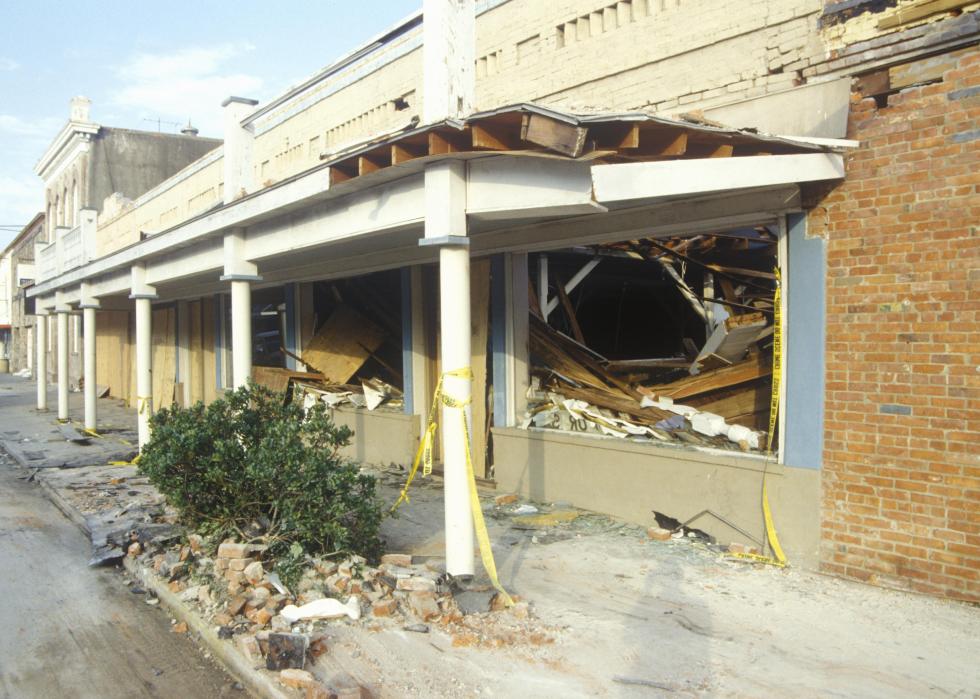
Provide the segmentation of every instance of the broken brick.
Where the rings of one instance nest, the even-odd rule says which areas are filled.
[[[389,617],[396,613],[398,609],[398,601],[393,599],[374,602],[372,605],[372,615],[376,617]]]
[[[242,634],[235,639],[239,650],[254,667],[257,668],[264,666],[264,658],[258,640],[255,636]]]
[[[243,571],[255,561],[252,558],[245,557],[241,558],[233,558],[228,560],[228,568],[232,571]]]
[[[249,547],[247,544],[232,542],[226,542],[219,545],[217,554],[219,558],[234,559],[241,559],[247,557],[249,552]]]
[[[293,668],[289,668],[281,671],[279,675],[279,680],[283,685],[295,688],[302,689],[312,686],[316,683],[314,676],[309,672],[305,670]]]
[[[233,616],[225,612],[218,612],[212,617],[212,621],[215,625],[222,626],[228,626],[234,622]]]
[[[438,604],[434,593],[425,591],[414,591],[409,594],[408,599],[409,605],[414,614],[426,621],[433,619],[441,615],[441,610]]]
[[[337,699],[337,695],[319,682],[307,687],[306,690],[305,699]]]
[[[253,561],[246,566],[243,570],[244,575],[247,580],[254,585],[262,581],[265,573],[262,563],[257,561]]]
[[[647,535],[649,539],[661,541],[665,541],[670,540],[672,536],[672,532],[669,530],[654,526],[647,529]]]
[[[130,557],[135,557],[139,555],[142,551],[142,545],[138,542],[133,542],[128,546],[127,552]]]
[[[386,554],[381,557],[381,563],[384,565],[392,565],[402,567],[407,567],[412,565],[412,556],[409,554]]]
[[[248,600],[245,596],[236,596],[229,601],[226,607],[227,613],[234,617],[241,613]]]
[[[310,655],[314,660],[328,652],[327,637],[322,634],[318,635],[318,636],[311,638],[308,651]]]
[[[193,553],[198,553],[202,550],[203,546],[203,537],[197,534],[190,534],[188,537],[188,543],[190,548]]]
[[[408,591],[435,591],[436,585],[434,580],[428,578],[416,577],[397,579],[396,589]]]
[[[171,632],[179,634],[185,634],[188,630],[188,626],[186,622],[181,621],[175,624],[171,628]]]
[[[502,506],[514,503],[518,500],[518,496],[515,494],[506,494],[495,497],[495,504],[498,506]]]

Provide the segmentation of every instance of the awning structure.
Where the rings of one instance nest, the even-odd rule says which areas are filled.
[[[520,249],[543,249],[579,241],[616,240],[635,230],[651,235],[674,233],[679,226],[713,225],[723,217],[727,224],[758,221],[760,212],[780,212],[800,208],[799,185],[843,178],[842,150],[852,143],[768,136],[697,121],[673,121],[643,113],[575,115],[526,103],[473,115],[469,119],[406,128],[324,159],[324,164],[221,206],[55,278],[39,283],[29,293],[48,308],[59,290],[65,303],[77,303],[82,280],[91,286],[87,293],[104,298],[129,294],[133,264],[146,266],[146,283],[155,285],[166,298],[187,298],[220,290],[219,274],[223,264],[222,235],[233,229],[246,229],[244,256],[257,264],[266,284],[360,273],[429,261],[436,253],[417,245],[425,217],[425,166],[445,159],[467,161],[466,212],[473,255]]]

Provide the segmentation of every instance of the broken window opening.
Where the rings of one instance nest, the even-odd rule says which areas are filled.
[[[292,382],[294,390],[308,406],[320,400],[332,409],[339,406],[396,412],[402,412],[404,405],[403,395],[401,281],[400,270],[391,270],[344,279],[312,283],[305,306],[301,305],[301,348],[295,358],[307,367],[308,373],[286,372],[290,376],[271,380]]]
[[[528,409],[521,426],[576,432],[641,441],[761,453],[766,451],[772,392],[774,324],[778,231],[762,226],[714,233],[591,245],[530,255],[530,353],[531,361]]]

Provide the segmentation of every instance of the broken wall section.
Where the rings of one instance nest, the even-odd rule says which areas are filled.
[[[632,440],[764,452],[770,427],[774,332],[776,233],[764,227],[660,240],[640,239],[531,256],[531,267],[537,270],[537,284],[531,284],[530,346],[532,363],[529,409],[522,426],[598,434]]]

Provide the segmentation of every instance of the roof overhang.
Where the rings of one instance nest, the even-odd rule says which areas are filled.
[[[589,239],[590,234],[608,236],[635,230],[693,225],[699,220],[722,221],[726,212],[748,219],[799,208],[799,184],[840,179],[844,176],[843,157],[834,147],[698,124],[671,121],[639,113],[619,115],[568,115],[529,104],[473,116],[463,122],[446,122],[402,131],[338,154],[317,167],[208,212],[33,287],[28,294],[41,298],[78,287],[83,280],[94,285],[93,296],[121,294],[128,288],[131,267],[138,262],[147,265],[147,282],[184,294],[207,288],[216,288],[222,262],[222,234],[232,229],[246,229],[245,258],[256,263],[268,283],[361,272],[382,266],[401,266],[427,260],[435,252],[417,248],[425,218],[425,170],[431,163],[456,159],[467,162],[466,208],[474,254]],[[710,203],[717,215],[705,216],[693,202]],[[681,218],[670,211],[685,211]]]

